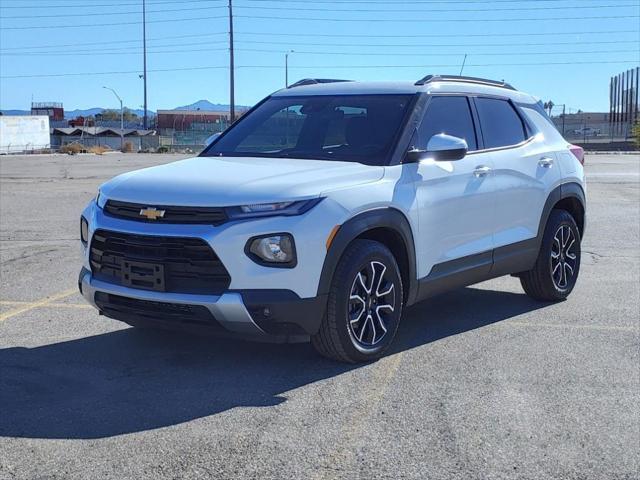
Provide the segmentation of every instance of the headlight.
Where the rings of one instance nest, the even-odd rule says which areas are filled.
[[[314,198],[316,199],[288,202],[281,202],[257,204],[251,204],[235,207],[230,207],[226,209],[228,217],[232,219],[250,218],[272,216],[294,216],[303,214],[312,208],[320,202],[323,198]]]
[[[293,268],[297,263],[294,240],[290,234],[282,233],[252,238],[248,242],[245,250],[248,256],[253,259],[256,263],[267,266]]]
[[[102,209],[105,205],[107,201],[107,197],[99,191],[98,192],[96,199],[96,203],[98,207]]]
[[[88,242],[89,233],[88,222],[84,217],[81,217],[80,224],[80,236],[82,243],[86,245]]]

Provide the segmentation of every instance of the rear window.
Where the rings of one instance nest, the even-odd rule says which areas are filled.
[[[497,148],[515,145],[523,142],[526,138],[525,128],[522,120],[509,101],[505,100],[489,98],[476,98],[476,104],[485,145],[485,148]]]

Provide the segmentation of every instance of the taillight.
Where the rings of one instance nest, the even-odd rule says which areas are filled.
[[[575,145],[568,145],[569,149],[571,152],[577,159],[583,166],[584,164],[584,150],[582,147]]]

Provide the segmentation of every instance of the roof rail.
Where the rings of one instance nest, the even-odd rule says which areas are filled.
[[[468,83],[483,85],[493,86],[512,90],[516,90],[513,86],[503,81],[499,81],[475,77],[450,75],[428,75],[415,83],[415,85],[419,86],[434,82],[440,82],[444,81]]]
[[[332,79],[310,78],[305,78],[294,83],[286,88],[291,88],[308,85],[317,84],[329,83],[344,82],[350,82],[353,80],[336,79]]]

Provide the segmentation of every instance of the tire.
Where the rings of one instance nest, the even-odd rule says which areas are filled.
[[[581,242],[580,233],[575,221],[571,214],[564,210],[554,209],[550,215],[545,230],[539,254],[533,269],[520,275],[521,284],[526,294],[537,300],[544,301],[560,301],[566,299],[575,286],[579,274],[581,255]]]
[[[403,303],[403,287],[400,273],[396,260],[388,248],[382,244],[371,240],[355,240],[347,248],[340,259],[333,277],[328,298],[327,312],[317,333],[311,337],[312,346],[322,355],[328,358],[344,362],[353,363],[369,361],[380,358],[391,344],[397,330],[402,313]]]

